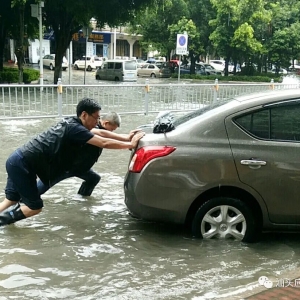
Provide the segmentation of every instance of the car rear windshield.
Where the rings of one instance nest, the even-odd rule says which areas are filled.
[[[175,128],[180,125],[192,119],[210,111],[221,106],[225,104],[225,103],[220,101],[220,102],[213,103],[209,105],[204,105],[202,108],[192,112],[184,115],[174,120],[173,124]],[[232,100],[231,98],[229,101]]]
[[[135,61],[128,61],[126,62],[125,63],[125,70],[135,70],[137,69],[137,65]]]

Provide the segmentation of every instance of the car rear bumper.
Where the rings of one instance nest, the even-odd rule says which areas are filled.
[[[133,217],[141,219],[155,221],[171,223],[182,224],[184,223],[182,216],[178,211],[174,211],[160,208],[143,204],[137,199],[135,191],[136,185],[136,181],[135,174],[127,174],[125,180],[124,184],[125,204]]]

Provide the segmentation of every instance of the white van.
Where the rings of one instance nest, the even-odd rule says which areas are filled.
[[[105,60],[102,65],[96,72],[96,80],[102,80],[123,81],[137,81],[137,65],[136,61],[132,60]]]

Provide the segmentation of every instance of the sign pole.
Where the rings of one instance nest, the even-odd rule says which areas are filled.
[[[40,59],[40,85],[43,86],[43,46],[43,42],[42,25],[42,7],[44,7],[44,2],[40,1],[38,5],[39,9],[39,41],[40,47],[39,51]]]
[[[180,80],[180,73],[181,59],[182,55],[187,55],[187,46],[188,36],[186,32],[183,34],[177,34],[176,52],[177,55],[179,55],[179,59],[178,74],[178,83]]]
[[[85,35],[86,33],[85,52],[85,60],[84,75],[84,86],[86,83],[86,71],[87,57],[87,53],[88,37],[88,27],[86,27],[86,31]],[[83,30],[84,32],[84,29]]]
[[[180,75],[181,61],[181,55],[179,55],[179,62],[178,71],[179,69],[178,74],[178,82],[180,82]]]

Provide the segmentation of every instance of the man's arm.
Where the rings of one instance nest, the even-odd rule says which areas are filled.
[[[141,132],[137,132],[132,138],[131,141],[123,141],[115,139],[103,137],[104,136],[97,135],[95,134],[87,143],[101,148],[114,149],[131,149],[136,147],[138,143],[138,142],[145,134],[146,133],[139,131]]]
[[[138,132],[142,132],[141,131],[140,129],[131,130],[129,134],[120,134],[112,132],[108,130],[94,128],[90,131],[96,135],[103,137],[120,141],[131,141],[132,137]]]

